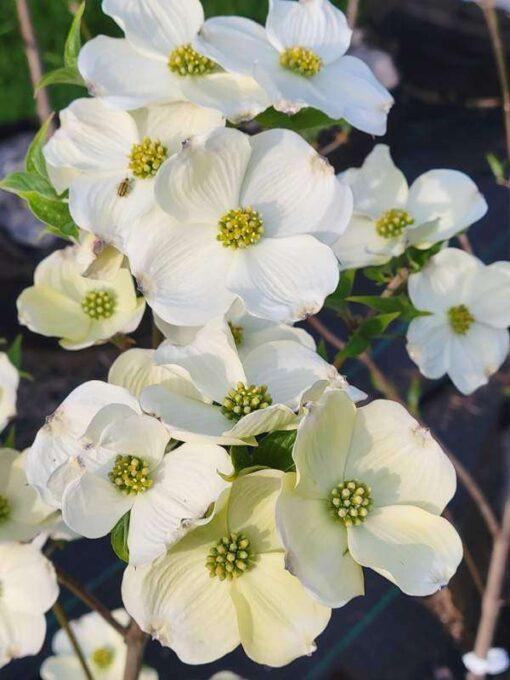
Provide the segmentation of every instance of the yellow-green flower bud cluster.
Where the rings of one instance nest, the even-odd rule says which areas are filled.
[[[230,535],[222,537],[210,550],[206,560],[206,568],[209,570],[211,578],[217,577],[221,580],[237,578],[254,565],[254,556],[250,549],[250,542],[248,538],[242,534],[231,533]]]
[[[232,420],[238,420],[252,412],[269,407],[272,403],[272,399],[267,390],[268,389],[266,385],[259,386],[249,385],[239,382],[236,387],[229,392],[225,398],[222,405],[222,413],[228,418]]]
[[[141,459],[134,456],[126,455],[124,456],[120,455],[116,457],[114,466],[108,476],[110,480],[120,491],[129,495],[142,493],[153,487],[153,480],[150,479],[148,464]]]
[[[376,230],[379,236],[386,239],[398,238],[406,228],[414,224],[414,220],[410,214],[406,211],[401,209],[391,209],[384,213],[376,222]]]
[[[287,49],[280,54],[280,64],[285,68],[306,78],[310,78],[318,74],[324,65],[322,59],[311,50],[300,46],[295,46]]]
[[[163,163],[164,163],[168,156],[168,149],[158,140],[153,140],[146,136],[140,144],[133,144],[129,159],[129,168],[132,172],[134,176],[140,179],[146,179],[154,177]]]
[[[94,290],[87,293],[81,304],[83,311],[92,319],[97,321],[111,318],[115,311],[116,305],[115,296],[111,291],[105,290]]]
[[[371,489],[363,483],[356,480],[349,480],[341,483],[331,491],[330,498],[330,506],[335,517],[341,521],[346,527],[356,526],[364,522],[372,506]]]
[[[178,47],[171,52],[168,59],[168,67],[174,73],[181,76],[198,76],[210,74],[218,70],[218,66],[214,61],[199,53],[189,43]]]
[[[451,327],[456,334],[465,335],[469,330],[475,319],[467,307],[463,304],[458,306],[450,308],[448,311],[448,316]]]
[[[243,208],[230,210],[219,220],[217,240],[221,242],[224,247],[230,247],[236,249],[243,249],[258,242],[263,234],[264,230],[263,221],[259,213],[250,206]]]

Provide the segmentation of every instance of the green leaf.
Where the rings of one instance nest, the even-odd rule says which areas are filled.
[[[328,308],[342,313],[346,308],[345,301],[352,291],[354,285],[356,274],[355,268],[350,270],[347,270],[341,273],[340,280],[336,290],[326,298],[325,305]]]
[[[120,519],[111,532],[111,542],[112,548],[118,558],[124,562],[129,563],[128,537],[130,521],[130,513],[128,512]]]
[[[407,295],[401,294],[402,295],[384,298],[377,296],[352,296],[346,299],[350,302],[364,305],[376,311],[381,312],[386,314],[396,312],[400,313],[401,319],[404,321],[409,322],[418,317],[430,315],[429,313],[420,311],[415,309]]]
[[[7,355],[10,361],[17,370],[20,371],[22,366],[22,343],[23,337],[20,333],[15,339],[12,344],[7,351]]]
[[[326,343],[324,339],[322,338],[319,343],[317,347],[317,352],[320,357],[326,361],[329,361]]]
[[[49,182],[45,159],[43,153],[43,149],[51,122],[54,114],[52,114],[41,127],[32,141],[28,150],[25,161],[25,168],[28,173],[33,173],[45,179]]]
[[[492,153],[487,153],[486,158],[487,162],[495,178],[499,182],[504,182],[506,178],[506,162],[500,160],[496,155]]]
[[[297,131],[309,130],[315,128],[325,128],[344,124],[344,119],[331,119],[325,113],[313,108],[305,108],[292,116],[275,110],[274,108],[269,108],[254,119],[265,129],[282,128]]]
[[[15,449],[16,429],[14,425],[12,425],[9,429],[8,433],[2,445],[5,448]]]
[[[82,87],[86,87],[85,82],[76,67],[62,67],[45,73],[37,84],[35,90],[36,94],[41,89],[48,86],[62,84],[73,85]]]
[[[78,56],[82,45],[81,36],[81,23],[85,8],[86,3],[84,0],[76,12],[73,20],[65,43],[64,54],[64,62],[66,67],[71,68],[77,68]]]
[[[345,348],[336,355],[335,364],[338,368],[347,358],[352,358],[358,356],[369,348],[374,339],[384,333],[390,324],[400,316],[400,312],[395,312],[371,317],[365,320],[360,326],[350,337],[346,344]]]
[[[58,199],[57,195],[49,181],[39,174],[31,172],[25,172],[21,171],[12,173],[6,176],[0,183],[0,189],[13,193],[24,198],[24,194],[34,192],[51,199]]]
[[[292,456],[292,452],[296,437],[296,430],[278,431],[270,434],[263,438],[257,447],[253,449],[253,465],[288,471],[294,469],[294,462]]]
[[[248,467],[252,466],[252,459],[248,447],[242,446],[230,446],[230,453],[231,459],[234,469],[234,478],[236,478],[240,471]]]
[[[363,273],[366,278],[379,284],[385,284],[390,281],[393,276],[393,271],[389,263],[381,266],[373,266],[367,267],[363,269]]]
[[[68,204],[58,199],[54,199],[47,197],[35,192],[27,192],[19,195],[26,200],[31,211],[36,217],[48,226],[48,230],[52,233],[62,238],[70,240],[77,240],[79,236],[78,228],[70,216]]]

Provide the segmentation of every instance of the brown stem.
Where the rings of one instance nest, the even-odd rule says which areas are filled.
[[[108,608],[104,605],[93,595],[87,591],[72,577],[63,571],[60,567],[56,567],[58,582],[70,591],[90,609],[96,612],[121,635],[126,638],[128,629],[121,625],[113,616]]]
[[[457,234],[457,239],[462,249],[468,253],[471,254],[474,252],[470,241],[467,235],[468,234],[459,234],[458,236]]]
[[[33,25],[27,0],[16,0],[16,5],[20,29],[25,53],[29,68],[31,81],[34,89],[42,78],[43,72],[39,49]],[[35,95],[37,113],[41,126],[51,115],[52,111],[46,90],[42,87]]]
[[[410,273],[409,269],[405,268],[401,268],[397,273],[390,281],[381,295],[382,298],[392,297],[404,283],[408,280]]]
[[[503,516],[501,530],[494,542],[489,568],[486,587],[482,601],[482,611],[475,642],[474,652],[479,658],[486,659],[493,642],[503,602],[502,591],[506,574],[506,568],[510,547],[510,493],[506,500]],[[466,676],[468,680],[482,680],[487,676],[470,673]]]
[[[125,640],[127,647],[127,653],[123,680],[138,680],[142,664],[145,647],[148,641],[148,635],[143,632],[135,621],[131,620],[126,636]]]
[[[93,676],[89,668],[84,655],[63,609],[57,601],[52,609],[60,628],[64,630],[75,653],[78,659],[87,680],[94,680]]]
[[[346,12],[348,23],[350,28],[354,29],[356,25],[359,11],[359,0],[348,0],[347,12]]]

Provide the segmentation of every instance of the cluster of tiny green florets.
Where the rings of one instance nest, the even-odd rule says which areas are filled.
[[[249,385],[239,382],[236,387],[229,392],[225,398],[222,405],[222,413],[228,418],[232,420],[238,420],[242,417],[248,415],[249,413],[269,407],[272,403],[272,399],[268,392],[268,387],[265,385],[259,386]]]
[[[121,491],[129,495],[142,493],[153,487],[153,481],[149,476],[149,468],[147,463],[143,460],[134,456],[128,455],[118,455],[115,460],[115,464],[108,476],[111,482]]]
[[[115,295],[112,291],[106,290],[94,290],[87,293],[81,304],[83,310],[91,319],[96,320],[108,319],[112,317],[115,311],[116,305]]]
[[[294,46],[287,49],[280,54],[280,62],[281,66],[298,74],[306,78],[310,78],[318,74],[324,65],[322,59],[311,50],[304,47]]]
[[[251,567],[254,566],[254,556],[250,549],[250,542],[248,538],[241,534],[230,533],[232,534],[223,537],[213,545],[208,554],[205,566],[209,571],[211,578],[217,577],[222,581],[226,579],[231,580],[240,576]]]
[[[189,43],[178,47],[171,52],[168,59],[168,66],[171,71],[181,76],[198,76],[210,74],[218,70],[218,65],[212,60],[196,51]]]
[[[0,524],[8,520],[11,512],[11,507],[8,499],[0,494]]]
[[[364,522],[371,508],[372,504],[371,491],[369,487],[363,483],[356,480],[349,480],[341,483],[331,491],[330,498],[330,506],[335,517],[341,521],[346,527],[356,526]]]
[[[464,304],[448,309],[448,316],[451,327],[456,334],[465,335],[469,330],[475,320],[468,308]]]
[[[406,228],[414,223],[414,219],[412,217],[407,211],[400,209],[391,209],[384,213],[376,222],[376,230],[379,236],[386,239],[398,238]]]
[[[238,249],[242,249],[254,244],[259,241],[264,232],[263,220],[258,212],[249,206],[244,208],[229,210],[220,220],[218,226],[219,232],[216,239],[221,242],[223,246]]]
[[[133,173],[134,176],[140,179],[147,179],[155,176],[161,166],[167,158],[168,154],[167,148],[158,140],[153,140],[146,136],[140,144],[133,144],[129,158],[129,168]]]
[[[95,666],[101,670],[105,670],[111,666],[113,662],[115,654],[112,648],[106,647],[95,649],[92,655],[92,660]]]
[[[236,346],[239,347],[242,345],[244,337],[244,331],[243,327],[238,325],[234,325],[232,322],[228,322],[228,324],[235,342]]]

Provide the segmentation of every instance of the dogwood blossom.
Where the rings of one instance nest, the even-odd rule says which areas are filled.
[[[369,567],[388,579],[409,595],[430,595],[449,582],[462,558],[462,543],[456,531],[440,514],[455,492],[456,480],[453,466],[428,431],[423,428],[398,403],[380,400],[359,409],[339,390],[329,390],[311,409],[300,425],[293,453],[297,473],[288,474],[276,510],[278,529],[287,552],[286,567],[324,604],[337,607],[364,593],[363,567]]]
[[[122,40],[101,35],[89,41],[79,53],[78,67],[92,95],[101,98],[109,105],[120,109],[131,110],[147,105],[188,100],[205,107],[217,109],[234,122],[251,119],[269,105],[265,91],[250,77],[236,73],[226,72],[218,65],[194,49],[192,44],[204,22],[204,12],[199,0],[103,0],[102,7],[104,12],[113,18],[126,35]]]
[[[36,488],[45,502],[55,508],[60,508],[63,493],[66,487],[83,470],[78,460],[84,445],[82,439],[93,418],[106,406],[116,405],[120,415],[126,412],[126,407],[141,414],[137,399],[125,389],[99,381],[89,381],[77,387],[47,419],[45,424],[38,432],[34,442],[27,453],[26,472],[29,484]]]
[[[121,268],[127,265],[126,259],[124,255],[112,245],[108,244],[100,238],[87,231],[80,230],[79,241],[75,257],[78,267],[79,274],[88,278],[107,280],[116,278]]]
[[[303,107],[311,106],[321,110],[333,118],[344,118],[355,127],[372,134],[385,135],[387,116],[393,104],[392,97],[360,59],[345,55],[350,43],[352,34],[343,13],[326,0],[270,0],[265,29],[252,20],[236,17],[215,17],[206,21],[195,43],[196,48],[228,70],[253,76],[265,91],[275,109],[294,114]]]
[[[180,150],[183,142],[192,135],[205,133],[225,123],[219,112],[183,102],[129,112],[113,110],[97,99],[77,99],[60,114],[61,126],[43,149],[49,174],[56,189],[59,193],[69,188],[69,207],[75,222],[85,229],[123,249],[123,245],[133,224],[155,207],[154,188],[157,175],[165,160]]]
[[[9,422],[16,414],[16,410],[17,392],[20,380],[18,371],[11,362],[7,354],[0,351],[0,432],[2,432]]]
[[[180,384],[166,382],[146,388],[141,394],[140,401],[143,410],[162,419],[175,439],[193,442],[213,442],[226,445],[255,444],[254,437],[265,432],[296,427],[302,402],[314,397],[329,385],[349,389],[347,383],[337,370],[312,350],[294,341],[273,341],[257,347],[241,360],[228,324],[221,318],[212,321],[198,332],[193,343],[182,348],[165,341],[156,352],[156,361],[172,369],[176,366],[186,371],[195,387],[195,394],[183,390]],[[353,397],[365,396],[356,391]]]
[[[26,457],[25,453],[19,453],[12,449],[0,448],[0,544],[11,541],[29,541],[44,529],[43,523],[53,510],[41,501],[35,489],[28,485],[24,469]]]
[[[325,627],[330,617],[330,610],[315,602],[306,592],[297,579],[284,570],[284,556],[274,522],[275,503],[281,487],[282,472],[274,470],[264,470],[239,477],[218,501],[216,513],[209,523],[192,531],[165,555],[149,566],[135,569],[129,565],[124,575],[122,593],[124,605],[143,630],[173,650],[184,663],[198,664],[210,662],[232,651],[241,643],[248,656],[257,663],[279,667],[315,650],[315,639]]]
[[[49,610],[58,597],[58,588],[54,567],[35,545],[10,542],[0,544],[0,669],[14,659],[37,654],[43,645],[46,632],[45,612]]]
[[[69,350],[76,350],[107,341],[117,333],[130,333],[138,327],[145,309],[145,300],[137,297],[133,280],[129,271],[121,267],[115,277],[103,281],[82,276],[77,258],[80,246],[71,246],[52,253],[37,266],[34,276],[34,286],[24,289],[17,301],[19,321],[34,332],[51,337],[59,337],[61,346]]]
[[[425,249],[438,242],[447,240],[481,219],[487,212],[487,203],[474,182],[465,174],[455,170],[441,169],[431,170],[418,177],[410,187],[404,175],[395,165],[391,157],[389,146],[377,144],[365,160],[361,168],[350,168],[340,178],[352,189],[354,197],[354,214],[347,229],[333,247],[343,269],[363,267],[369,265],[381,265],[400,255],[410,246]]]
[[[229,476],[233,472],[229,457],[223,447],[185,445],[164,455],[170,437],[166,429],[155,419],[128,409],[119,417],[117,405],[112,405],[99,411],[85,433],[86,448],[80,459],[85,471],[66,487],[62,500],[63,517],[69,527],[87,538],[98,538],[109,533],[126,513],[130,513],[128,536],[129,562],[135,566],[149,563],[161,555],[204,517],[210,505],[214,503],[227,484],[219,473]]]
[[[147,387],[160,384],[166,381],[175,381],[193,384],[184,371],[179,376],[176,371],[155,363],[155,350],[136,348],[132,348],[119,355],[110,368],[108,378],[109,383],[123,387],[131,392],[134,396],[139,397],[143,390]]]
[[[218,129],[210,134],[193,137],[183,150],[165,163],[156,180],[156,198],[163,210],[144,220],[142,229],[134,229],[126,251],[140,289],[155,312],[168,323],[187,326],[200,325],[227,312],[235,299],[240,297],[249,313],[272,321],[290,323],[317,312],[338,283],[338,264],[330,246],[346,227],[352,213],[352,196],[349,188],[338,181],[330,164],[297,134],[287,130],[273,130],[250,137],[235,129]]]
[[[410,276],[408,287],[411,300],[416,308],[429,314],[412,320],[407,333],[407,351],[425,377],[436,379],[447,373],[457,388],[464,394],[469,394],[488,382],[491,375],[496,372],[506,359],[509,351],[509,336],[507,328],[510,324],[510,262],[499,262],[486,266],[477,258],[461,250],[448,248],[431,258],[423,270]]]
[[[126,661],[127,647],[121,635],[96,612],[91,612],[75,620],[70,622],[70,626],[85,657],[88,666],[94,677],[103,680],[119,680],[123,675]],[[54,655],[46,659],[40,669],[41,680],[83,680],[83,670],[64,630],[59,630],[54,636],[52,642],[52,648]],[[158,675],[156,671],[147,667],[143,667],[140,672],[139,680],[158,680]],[[129,622],[129,617],[124,609],[117,609],[111,613],[121,625],[127,626]]]

